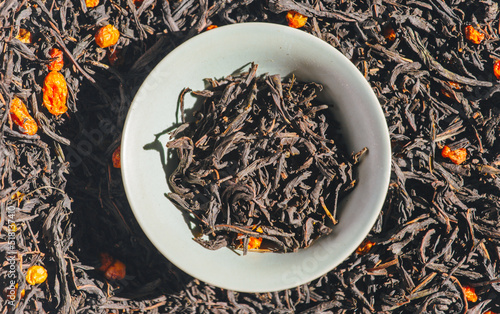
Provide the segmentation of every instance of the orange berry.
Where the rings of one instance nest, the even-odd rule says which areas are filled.
[[[449,146],[445,145],[442,150],[441,153],[442,157],[445,158],[449,157],[451,150]]]
[[[91,8],[95,7],[99,4],[99,0],[85,0],[85,1],[87,8]]]
[[[471,302],[475,302],[479,299],[478,298],[475,292],[475,288],[473,287],[467,286],[463,286],[463,290],[466,297],[467,301]]]
[[[375,243],[365,239],[358,247],[356,250],[356,253],[360,255],[363,255],[368,253],[375,244]]]
[[[206,30],[210,30],[214,29],[218,27],[217,25],[211,24],[213,25],[209,25],[206,29]]]
[[[458,165],[462,164],[466,159],[467,157],[467,150],[464,148],[460,148],[453,151],[452,152],[449,157],[452,162]]]
[[[114,260],[115,261],[113,257],[107,253],[100,253],[100,258],[101,266],[97,269],[104,272],[113,264]]]
[[[102,48],[105,48],[114,45],[118,42],[120,35],[120,34],[119,30],[114,27],[113,25],[109,24],[107,26],[101,27],[95,35],[95,40],[98,46]]]
[[[124,278],[126,274],[126,268],[125,264],[118,260],[115,260],[113,264],[106,270],[104,276],[105,274],[106,279],[111,280],[120,280]]]
[[[112,163],[114,168],[121,168],[121,159],[120,154],[121,146],[120,146],[116,148],[112,155]]]
[[[22,129],[22,133],[30,135],[33,135],[37,133],[38,128],[37,124],[34,120],[29,113],[25,104],[18,98],[14,97],[12,101],[10,111],[11,117],[15,124],[16,124]]]
[[[66,105],[67,98],[68,92],[67,85],[64,76],[58,72],[52,70],[46,77],[44,81],[43,92],[43,104],[51,114],[55,115],[59,115],[65,113],[68,109]]]
[[[49,52],[51,59],[53,59],[48,65],[48,69],[51,71],[59,71],[63,68],[64,64],[63,55],[62,51],[56,48],[52,48]]]
[[[295,11],[291,11],[293,10],[287,12],[286,19],[288,23],[288,27],[289,26],[293,28],[299,28],[303,27],[306,23],[308,18],[305,16]]]
[[[493,70],[494,74],[498,80],[499,78],[500,80],[500,60],[499,60],[495,61],[495,62],[493,66]]]
[[[30,285],[34,285],[42,283],[47,279],[48,275],[47,271],[43,266],[35,265],[29,268],[26,275],[26,280]]]
[[[248,245],[248,249],[250,250],[255,249],[259,249],[263,239],[259,237],[249,237]],[[258,233],[262,233],[263,231],[261,227],[257,227],[255,226],[251,229],[257,231]],[[240,245],[243,245],[243,241],[244,240],[240,239]],[[238,234],[238,236],[242,236],[244,234]]]
[[[480,44],[483,40],[485,36],[484,34],[476,30],[473,26],[469,25],[465,28],[465,38],[469,41],[475,44]]]
[[[442,157],[444,158],[448,158],[454,163],[458,165],[459,165],[465,161],[467,157],[467,150],[464,148],[460,148],[455,150],[451,150],[448,146],[444,146],[441,152]]]
[[[19,31],[19,34],[15,37],[18,39],[22,42],[26,44],[31,44],[32,42],[32,36],[31,32],[25,29],[21,28]]]
[[[396,38],[396,33],[392,25],[388,24],[387,25],[383,27],[383,34],[384,38],[390,41],[394,41]]]
[[[262,242],[262,238],[250,237],[249,240],[248,245],[248,249],[258,249],[260,246]]]

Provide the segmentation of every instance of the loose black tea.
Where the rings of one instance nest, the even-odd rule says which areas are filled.
[[[256,76],[257,65],[253,64],[248,72],[237,76],[229,76],[219,80],[209,80],[212,88],[192,93],[204,98],[203,106],[195,115],[195,121],[181,125],[171,136],[175,138],[166,144],[168,148],[176,149],[179,160],[178,166],[168,179],[172,192],[167,195],[179,208],[192,215],[202,230],[201,235],[194,239],[206,248],[215,249],[227,246],[243,249],[244,254],[249,249],[289,252],[310,246],[313,241],[330,233],[333,225],[337,223],[336,216],[339,199],[354,187],[353,167],[367,148],[351,156],[342,145],[338,127],[334,122],[329,106],[316,100],[317,92],[323,88],[320,84],[297,82],[294,77],[284,82],[279,75]],[[181,109],[183,100],[184,90],[181,95]]]
[[[500,106],[499,4],[496,0],[468,1],[461,0],[303,1],[296,0],[242,1],[189,0],[177,1],[134,0],[92,1],[27,1],[13,0],[0,3],[0,78],[0,260],[5,261],[0,269],[0,307],[4,312],[151,313],[241,313],[500,313]],[[119,144],[126,111],[143,80],[164,56],[188,39],[215,26],[254,21],[288,25],[286,17],[292,10],[308,18],[301,30],[314,35],[338,49],[358,67],[374,89],[386,116],[393,148],[393,174],[384,208],[368,238],[369,242],[332,271],[304,286],[273,293],[235,293],[196,280],[168,262],[141,231],[126,200],[119,170],[111,165],[112,152]],[[53,47],[64,53],[63,73],[68,85],[68,113],[54,118],[42,104],[42,89]],[[8,114],[15,96],[22,100],[39,127],[36,135],[23,134]],[[125,281],[108,282],[104,273],[95,268],[102,250],[128,266]],[[116,46],[101,49],[95,41],[95,33],[104,25],[113,24],[122,34]],[[27,271],[34,265],[44,265],[48,274],[46,282],[32,286],[26,280]],[[458,164],[441,154],[445,146],[467,151],[465,162]]]

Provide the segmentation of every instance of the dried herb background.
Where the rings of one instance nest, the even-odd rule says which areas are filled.
[[[9,307],[5,295],[0,293],[2,312],[116,313],[149,312],[215,312],[230,313],[293,312],[314,313],[318,312],[471,313],[500,312],[500,220],[500,122],[499,93],[500,89],[493,65],[499,58],[499,10],[497,1],[434,0],[308,1],[276,0],[184,1],[101,1],[97,7],[87,9],[85,1],[41,0],[27,1],[6,0],[0,3],[0,210],[0,263],[0,287],[7,287],[10,273],[8,232],[15,229],[16,259],[14,272],[19,291],[14,308]],[[304,30],[332,44],[356,65],[373,87],[385,112],[393,147],[393,174],[386,203],[379,219],[368,238],[374,245],[351,255],[342,265],[309,284],[276,293],[246,294],[219,289],[187,276],[162,257],[142,233],[130,210],[121,184],[120,171],[112,166],[112,153],[119,145],[121,131],[128,107],[142,81],[162,58],[179,44],[214,25],[254,21],[287,24],[286,15],[291,9],[308,17]],[[68,112],[55,118],[42,105],[42,88],[53,46],[64,52],[65,65],[61,71],[68,84]],[[36,135],[23,135],[8,114],[14,95],[23,100],[40,128]],[[108,281],[98,269],[100,252],[107,252],[125,264],[128,272],[124,279]],[[99,28],[111,23],[121,32],[117,45],[102,49],[95,44],[94,35]],[[33,265],[43,265],[49,274],[46,282],[32,286],[25,281],[27,269]],[[452,149],[466,148],[468,158],[458,166],[440,155],[445,144]],[[465,28],[470,25],[485,36],[479,43],[466,36]],[[32,32],[31,44],[18,35],[23,29]],[[15,206],[15,228],[9,223],[9,206]],[[465,294],[475,287],[477,301]]]

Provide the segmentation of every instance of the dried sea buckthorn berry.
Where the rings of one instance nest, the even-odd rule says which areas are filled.
[[[465,161],[467,157],[467,150],[464,148],[460,148],[455,150],[451,150],[449,146],[444,146],[441,152],[442,157],[447,158],[448,158],[454,163],[458,165],[459,165]]]
[[[463,290],[466,297],[467,301],[471,302],[475,302],[479,299],[478,298],[475,292],[475,288],[473,287],[467,286],[463,286]]]
[[[375,243],[365,239],[358,247],[356,250],[356,253],[360,255],[363,255],[368,253],[371,249]]]
[[[125,264],[118,260],[115,260],[111,266],[106,270],[104,276],[105,274],[106,279],[111,280],[120,280],[124,278],[126,274],[126,268]]]
[[[51,114],[56,115],[64,114],[67,110],[66,102],[68,93],[67,85],[64,76],[58,72],[52,70],[46,77],[44,81],[43,92],[43,104]]]
[[[473,26],[470,25],[465,28],[465,38],[469,41],[475,44],[480,44],[483,40],[485,36],[484,34],[476,30]]]
[[[26,44],[32,43],[32,36],[31,32],[25,29],[21,28],[19,31],[19,34],[15,37],[18,39],[22,42]]]
[[[22,133],[30,135],[33,135],[37,133],[38,127],[35,121],[28,112],[27,108],[23,102],[19,98],[15,97],[12,101],[10,111],[11,117],[15,124],[16,124],[22,129]]]
[[[442,150],[441,153],[442,157],[445,158],[449,157],[451,150],[449,146],[445,145]]]
[[[101,265],[98,269],[103,272],[106,279],[111,280],[120,280],[124,278],[126,274],[126,267],[124,263],[120,261],[113,258],[110,254],[106,253],[101,253],[100,256]]]
[[[493,66],[494,75],[495,75],[497,79],[500,79],[500,60],[499,60],[495,61],[495,62]]]
[[[120,151],[121,147],[120,146],[116,148],[112,155],[112,163],[114,168],[121,168]]]
[[[214,29],[218,27],[217,25],[211,24],[213,25],[210,25],[205,29],[208,30]]]
[[[13,232],[17,232],[18,228],[16,224],[14,223],[13,223],[9,225],[10,231]]]
[[[384,38],[390,41],[394,41],[396,38],[396,33],[394,29],[391,24],[390,25],[389,23],[384,26],[382,31],[383,33]]]
[[[249,237],[248,245],[248,249],[250,250],[255,249],[259,249],[262,242],[262,238],[258,237]],[[259,233],[262,233],[263,231],[261,227],[257,227],[256,231]],[[244,240],[240,239],[240,245],[243,245],[243,241]],[[238,236],[242,236],[244,234],[238,234]],[[252,228],[255,229],[255,226]]]
[[[259,249],[263,239],[259,237],[260,238],[254,237],[249,237],[248,245],[248,249],[250,250],[255,249]],[[242,239],[240,239],[240,245],[244,245],[242,244],[244,243]],[[241,235],[243,234],[238,234]]]
[[[120,35],[120,34],[119,30],[114,27],[113,25],[109,24],[107,26],[101,27],[95,35],[95,40],[98,46],[102,48],[105,48],[114,45],[118,42]]]
[[[29,268],[26,275],[26,280],[30,285],[34,285],[42,283],[47,279],[48,273],[47,275],[47,271],[43,266],[35,265]]]
[[[249,240],[248,245],[248,249],[258,249],[260,246],[262,242],[262,238],[250,237]]]
[[[293,10],[287,12],[286,19],[288,23],[288,27],[289,26],[293,28],[299,28],[303,27],[306,23],[307,21],[307,17],[295,11],[291,11]]]
[[[4,297],[7,299],[11,299],[9,300],[13,301],[16,299],[18,290],[18,283],[16,283],[14,289],[12,289],[9,287],[5,287],[3,291]],[[25,295],[25,290],[23,289],[20,294],[22,299]]]
[[[87,8],[91,8],[95,7],[99,4],[99,0],[85,0],[85,1]]]
[[[101,271],[105,272],[113,263],[114,262],[114,258],[110,255],[107,253],[101,253],[100,255],[100,259],[101,265],[98,269]]]
[[[50,56],[52,60],[48,65],[48,69],[51,71],[59,71],[63,68],[64,64],[63,55],[62,51],[56,48],[52,48],[49,52]]]

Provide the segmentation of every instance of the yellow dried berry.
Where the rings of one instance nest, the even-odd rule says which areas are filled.
[[[15,97],[12,101],[10,111],[11,117],[15,124],[17,124],[21,129],[22,133],[30,135],[33,135],[37,133],[38,127],[35,121],[31,116],[28,111],[26,106],[19,98]]]
[[[112,163],[114,168],[121,168],[120,152],[121,146],[120,146],[116,148],[112,155]]]
[[[471,302],[475,302],[479,299],[478,298],[475,292],[475,288],[473,287],[467,286],[463,286],[463,290],[466,297],[467,301]]]
[[[64,76],[58,72],[52,70],[46,77],[44,81],[43,92],[43,104],[51,114],[55,115],[59,115],[65,113],[68,109],[66,105],[67,98],[68,92],[67,85]]]
[[[26,280],[30,285],[34,285],[42,283],[47,279],[48,275],[47,271],[43,266],[35,265],[29,268],[26,275]]]
[[[19,31],[19,34],[15,37],[18,39],[22,42],[26,44],[31,44],[32,42],[32,36],[31,32],[25,29],[21,28]]]
[[[92,8],[97,6],[99,4],[99,0],[85,0],[86,5],[88,8]]]
[[[109,24],[107,26],[101,27],[95,35],[95,40],[98,46],[102,48],[105,48],[114,45],[118,42],[120,35],[120,34],[119,30],[114,27],[113,25]]]
[[[286,19],[288,23],[288,27],[289,26],[293,28],[299,28],[303,27],[306,23],[307,21],[307,17],[295,11],[291,11],[293,10],[287,12]]]

